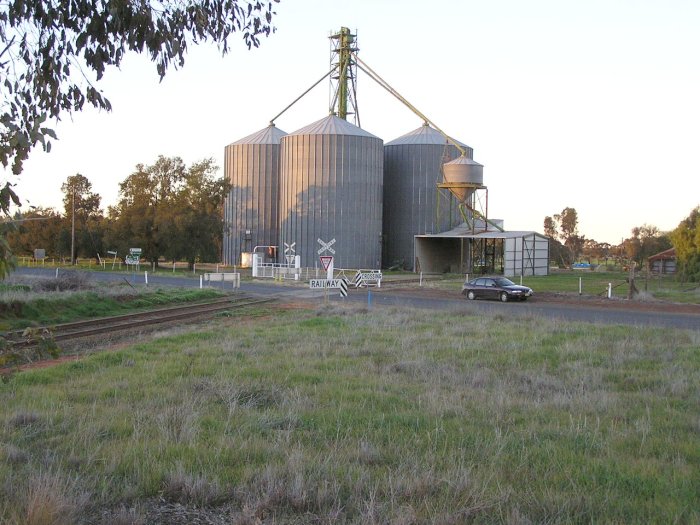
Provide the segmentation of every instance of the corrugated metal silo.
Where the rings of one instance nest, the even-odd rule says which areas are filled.
[[[472,159],[461,156],[453,160],[444,164],[443,169],[445,183],[454,183],[458,185],[471,185],[471,187],[450,188],[450,191],[457,197],[460,202],[467,202],[470,197],[473,193],[475,188],[483,185],[483,166]]]
[[[280,201],[280,245],[296,243],[296,254],[301,256],[301,265],[312,267],[318,264],[319,239],[327,243],[334,239],[335,268],[378,268],[381,260],[382,195],[383,159],[381,139],[338,117],[331,115],[282,138],[281,142]]]
[[[438,233],[449,229],[461,220],[457,206],[450,207],[448,202],[440,202],[440,217],[436,217],[438,193],[436,184],[442,181],[441,166],[446,162],[459,157],[461,152],[453,145],[448,143],[442,134],[425,123],[424,125],[386,144],[384,148],[383,247],[383,267],[390,267],[398,264],[408,269],[414,269],[414,236],[429,233]],[[466,151],[468,158],[473,156],[473,149],[457,141]]]
[[[224,165],[225,176],[231,184],[231,188],[225,201],[224,210],[225,225],[223,247],[223,259],[225,264],[240,266],[242,253],[251,252],[255,246],[278,246],[279,170],[279,157],[280,139],[287,134],[271,124],[266,128],[226,146]]]

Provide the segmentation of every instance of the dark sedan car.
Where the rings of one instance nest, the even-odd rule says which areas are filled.
[[[503,277],[478,277],[463,284],[462,294],[467,296],[471,300],[481,297],[485,298],[500,299],[503,303],[512,300],[519,300],[523,301],[532,296],[534,292],[529,287],[517,285],[508,279]]]

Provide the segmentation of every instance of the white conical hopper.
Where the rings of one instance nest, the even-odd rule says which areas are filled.
[[[450,191],[455,195],[460,202],[467,202],[469,195],[477,188],[483,186],[483,167],[484,166],[465,156],[461,156],[456,159],[443,165],[443,171],[445,183]],[[451,183],[455,186],[450,187]]]

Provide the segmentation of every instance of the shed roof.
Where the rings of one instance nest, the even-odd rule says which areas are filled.
[[[676,253],[675,248],[671,248],[653,255],[648,257],[648,261],[665,260],[676,259]]]
[[[464,223],[448,231],[435,234],[429,234],[417,235],[414,237],[427,238],[462,238],[485,239],[500,239],[517,238],[533,236],[541,237],[546,239],[545,235],[532,231],[485,231],[473,233],[471,227]]]

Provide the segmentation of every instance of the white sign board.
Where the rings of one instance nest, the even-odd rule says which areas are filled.
[[[311,289],[324,289],[329,288],[336,289],[340,289],[342,286],[343,279],[310,279],[309,284]]]
[[[130,248],[129,252],[131,256],[132,255],[141,255],[142,251],[142,249],[140,248]]]
[[[377,270],[361,270],[356,273],[354,280],[355,287],[375,286],[380,287],[381,285],[382,275],[381,271]]]

